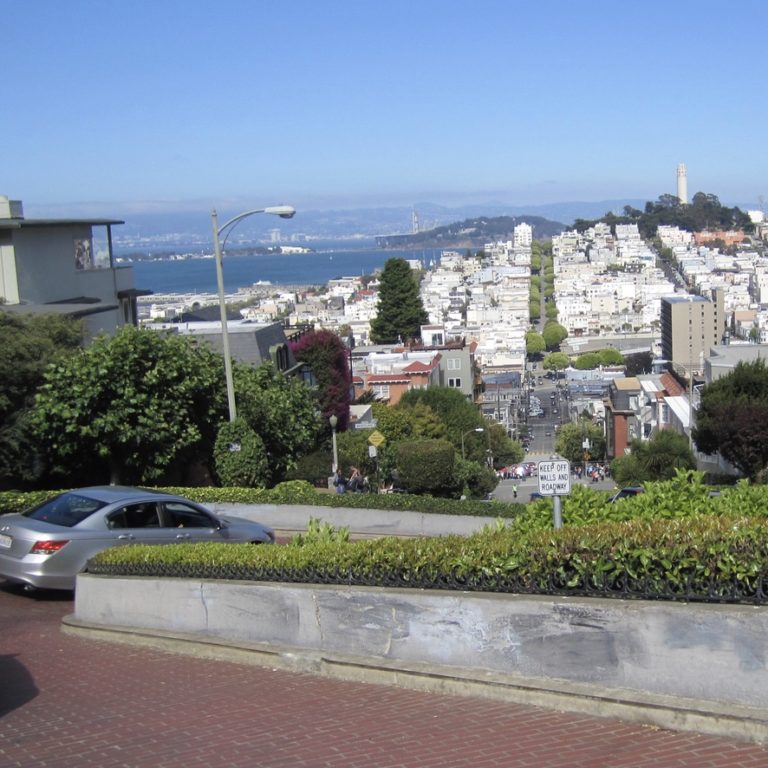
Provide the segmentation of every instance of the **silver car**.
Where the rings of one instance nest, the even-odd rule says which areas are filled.
[[[274,543],[274,532],[266,526],[240,518],[216,515],[200,505],[181,497],[138,488],[106,486],[85,488],[62,493],[22,513],[0,516],[0,576],[10,581],[40,588],[71,590],[75,587],[76,576],[94,554],[110,547],[134,543],[149,544],[165,544],[202,541]]]

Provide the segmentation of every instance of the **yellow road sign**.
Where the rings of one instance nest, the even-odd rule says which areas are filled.
[[[368,441],[370,444],[378,448],[386,441],[386,439],[383,434],[376,430],[369,436]]]

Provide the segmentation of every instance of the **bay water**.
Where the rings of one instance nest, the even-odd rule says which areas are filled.
[[[308,253],[224,255],[223,268],[225,293],[232,293],[261,281],[275,284],[298,285],[324,285],[333,278],[368,275],[383,267],[387,260],[393,258],[416,259],[427,269],[432,261],[438,262],[441,249],[381,249],[371,246],[359,248],[328,247]],[[215,260],[211,257],[175,258],[169,253],[166,258],[153,260],[134,260],[131,264],[134,274],[134,284],[137,288],[148,289],[157,294],[177,293],[181,294],[216,293],[217,287]]]

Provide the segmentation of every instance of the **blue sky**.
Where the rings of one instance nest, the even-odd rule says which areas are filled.
[[[689,192],[713,192],[724,202],[757,205],[758,195],[768,195],[768,108],[764,36],[768,23],[767,0],[646,0],[640,3],[593,0],[355,0],[150,0],[28,0],[3,3],[0,145],[0,194],[23,200],[28,214],[96,212],[104,205],[111,215],[199,206],[266,205],[283,202],[314,209],[401,205],[427,201],[448,205],[492,201],[516,205],[623,198],[656,199],[661,193],[674,193],[676,164],[687,163]]]

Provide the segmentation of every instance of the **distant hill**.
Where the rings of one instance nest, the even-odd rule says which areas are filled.
[[[524,215],[516,217],[506,216],[473,218],[413,234],[380,236],[375,239],[380,247],[391,248],[422,247],[479,247],[489,242],[510,240],[517,225],[525,223],[532,227],[535,239],[549,238],[564,231],[567,227],[560,222],[556,222],[537,216]]]
[[[700,232],[704,230],[739,230],[747,233],[752,232],[754,228],[748,215],[739,208],[723,206],[717,196],[711,193],[697,192],[688,204],[681,204],[677,197],[669,194],[661,195],[656,202],[647,202],[642,209],[627,205],[620,215],[610,211],[598,220],[614,228],[618,224],[636,224],[641,235],[647,239],[655,238],[659,225],[675,226],[690,232]],[[579,231],[584,231],[595,224],[595,220],[577,219],[574,223],[574,228]]]
[[[518,221],[539,219],[566,223],[569,227],[576,219],[595,219],[610,211],[619,214],[626,205],[642,206],[645,201],[629,199],[592,202],[568,202],[539,205],[513,205],[492,201],[450,207],[427,202],[417,202],[410,206],[372,207],[321,210],[298,208],[296,217],[289,221],[277,221],[271,216],[255,216],[245,220],[236,228],[239,238],[264,241],[269,239],[269,231],[278,226],[287,236],[300,232],[310,238],[340,238],[356,236],[372,237],[405,234],[412,232],[412,217],[415,210],[422,230],[448,226],[460,221],[492,217],[513,217]],[[179,209],[169,203],[161,210],[148,205],[149,210],[141,210],[141,204],[120,205],[115,203],[56,209],[27,206],[27,217],[79,217],[100,216],[125,220],[125,224],[115,229],[114,236],[121,241],[161,243],[167,241],[209,246],[211,241],[210,208],[202,205]],[[238,210],[223,206],[219,208],[219,221],[223,222],[248,206],[244,205]]]

